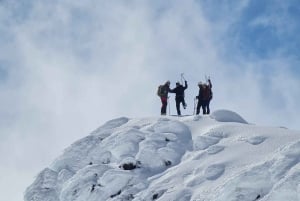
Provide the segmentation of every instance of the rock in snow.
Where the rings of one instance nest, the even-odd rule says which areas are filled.
[[[59,157],[51,165],[40,172],[33,183],[27,189],[24,197],[25,201],[149,201],[155,200],[160,201],[279,201],[287,200],[292,201],[299,201],[300,183],[300,132],[279,128],[263,127],[249,124],[239,115],[234,112],[219,109],[208,116],[166,117],[131,119],[124,117],[112,120],[97,129],[89,135],[73,144]]]

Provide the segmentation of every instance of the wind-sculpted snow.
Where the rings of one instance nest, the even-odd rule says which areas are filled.
[[[61,156],[56,159],[50,167],[44,169],[25,193],[25,201],[184,201],[298,201],[300,193],[300,132],[279,128],[262,127],[249,124],[235,112],[220,110],[208,116],[175,117],[132,119],[124,117],[109,121],[86,137],[72,144]]]
[[[286,147],[281,151],[272,159],[268,160],[262,164],[256,165],[245,170],[239,175],[233,179],[227,182],[221,194],[217,200],[220,201],[226,200],[231,201],[238,201],[242,200],[249,201],[257,200],[280,201],[284,200],[295,201],[299,201],[299,195],[298,188],[300,176],[300,168],[299,170],[300,162],[300,140],[296,143]],[[299,166],[294,169],[293,166]]]
[[[129,121],[129,118],[123,117],[119,117],[121,118],[114,119],[107,122],[103,125],[98,128],[98,129],[93,132],[94,133],[96,133],[103,130],[108,129],[113,129],[121,126],[125,124]]]
[[[238,114],[234,112],[226,110],[216,110],[218,111],[214,111],[210,116],[216,120],[216,121],[223,122],[232,122],[243,123],[247,124],[247,122]]]
[[[26,198],[27,201],[47,200],[47,195],[56,200],[67,201],[107,200],[116,197],[129,200],[136,194],[142,190],[146,189],[149,183],[146,179],[153,175],[158,174],[180,163],[182,157],[186,151],[192,150],[192,137],[190,131],[186,125],[178,121],[170,120],[165,118],[153,119],[143,119],[139,120],[135,119],[120,118],[115,120],[110,121],[95,131],[90,135],[74,143],[52,164],[50,168],[40,174],[34,184],[27,189]],[[46,177],[52,177],[51,185],[47,187],[47,192],[52,192],[39,197],[38,200],[36,195],[43,193],[44,186],[37,188],[39,183],[44,183]]]
[[[25,196],[25,200],[32,201],[36,200],[55,201],[59,200],[59,194],[57,191],[57,172],[54,171],[48,168],[46,168],[39,174],[35,181],[27,190],[28,193]]]

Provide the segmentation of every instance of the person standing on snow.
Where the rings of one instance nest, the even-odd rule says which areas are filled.
[[[196,97],[198,100],[196,114],[197,116],[200,112],[200,108],[202,107],[203,112],[204,116],[206,114],[210,114],[210,109],[209,105],[212,98],[212,90],[211,92],[212,85],[210,79],[208,79],[208,84],[200,82],[198,83],[199,89],[199,93],[197,97]]]
[[[184,92],[188,87],[186,79],[185,81],[185,86],[181,85],[178,81],[176,84],[176,87],[174,89],[170,90],[170,93],[174,93],[176,94],[175,99],[176,103],[177,115],[179,116],[181,115],[180,106],[181,102],[182,104],[184,109],[186,109],[186,105],[184,97]]]
[[[170,81],[167,81],[164,85],[160,85],[158,89],[157,95],[160,97],[162,105],[161,108],[161,115],[166,115],[167,106],[168,102],[168,92],[170,92]]]
[[[208,76],[208,85],[207,83],[208,90],[207,88],[208,92],[206,93],[209,93],[205,96],[207,96],[207,101],[205,103],[206,110],[207,114],[210,114],[210,101],[211,101],[213,96],[212,89],[212,84],[210,79]]]

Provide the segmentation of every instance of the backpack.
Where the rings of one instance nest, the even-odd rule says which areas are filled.
[[[157,94],[160,98],[162,95],[162,87],[164,86],[160,85],[158,87]]]
[[[212,98],[212,92],[210,87],[208,86],[207,86],[203,88],[203,95],[202,96],[204,100],[211,100]]]

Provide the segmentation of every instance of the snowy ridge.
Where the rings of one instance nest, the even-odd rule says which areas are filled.
[[[112,120],[103,125],[86,137],[74,143],[59,157],[55,160],[51,166],[41,171],[32,185],[28,187],[25,193],[25,201],[97,201],[101,200],[120,201],[150,201],[154,200],[163,201],[261,201],[267,201],[300,200],[300,132],[281,128],[263,127],[249,124],[239,115],[233,112],[224,110],[218,110],[208,116],[166,117],[131,119],[124,117]]]

